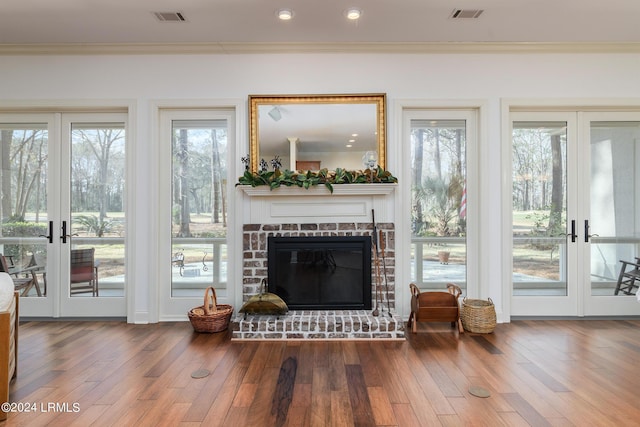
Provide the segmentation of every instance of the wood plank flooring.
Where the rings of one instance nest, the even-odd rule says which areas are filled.
[[[210,335],[193,333],[189,322],[134,325],[115,322],[24,322],[20,328],[18,377],[11,385],[11,402],[29,405],[30,412],[11,412],[4,426],[418,426],[640,426],[640,320],[529,320],[497,325],[493,335],[458,334],[446,324],[420,324],[419,334],[410,334],[405,342],[341,341],[231,342],[227,333]],[[470,386],[480,386],[492,394],[486,399],[469,394]],[[202,368],[212,374],[197,380],[190,375]]]

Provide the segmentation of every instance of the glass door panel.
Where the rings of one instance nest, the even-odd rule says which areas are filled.
[[[512,275],[514,296],[568,296],[566,231],[567,193],[567,122],[561,121],[515,121],[512,125],[512,145],[513,209],[512,213],[513,235]]]
[[[445,290],[447,283],[455,283],[466,290],[467,282],[467,201],[466,196],[467,162],[467,123],[466,119],[444,118],[426,110],[421,118],[410,119],[411,157],[412,172],[411,179],[411,187],[412,273],[411,280],[424,290]]]
[[[585,236],[583,240],[588,247],[587,253],[590,267],[590,286],[585,297],[587,314],[638,314],[636,294],[640,280],[634,280],[634,271],[638,270],[640,251],[640,115],[628,113],[623,115],[614,113],[598,114],[585,114],[585,126],[588,126],[590,163],[588,200],[589,215],[583,224]]]
[[[68,295],[72,297],[125,297],[125,245],[126,219],[124,207],[125,194],[125,132],[124,123],[111,123],[73,122],[71,126],[71,167],[70,198],[71,224],[64,226],[68,235],[62,239],[71,242],[69,262],[70,276]]]
[[[575,316],[580,314],[579,272],[577,260],[579,256],[579,211],[577,206],[579,181],[577,148],[578,134],[577,117],[575,112],[513,112],[511,124],[512,228],[511,278],[512,284],[511,315],[552,316]]]
[[[217,296],[224,296],[227,292],[227,200],[226,193],[227,171],[226,163],[228,143],[228,124],[226,119],[185,119],[172,121],[172,203],[171,262],[172,266],[171,285],[171,297],[202,297],[206,288],[212,286],[216,289]]]
[[[61,118],[60,185],[64,189],[59,192],[61,218],[59,242],[60,273],[60,315],[73,317],[78,316],[126,316],[126,224],[126,139],[127,115],[123,113],[87,113],[83,114],[63,114]]]
[[[16,286],[22,298],[47,298],[47,273],[46,269],[47,251],[47,244],[52,233],[53,223],[49,219],[47,203],[49,140],[48,122],[42,123],[0,123],[1,170],[0,175],[0,193],[1,197],[0,212],[0,253],[3,257],[0,264],[0,271],[6,270],[14,279]]]

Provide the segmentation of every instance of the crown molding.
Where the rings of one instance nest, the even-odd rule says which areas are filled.
[[[625,42],[611,43],[597,42],[589,43],[545,42],[419,42],[383,43],[362,43],[356,42],[334,43],[253,43],[231,42],[213,43],[74,43],[48,44],[0,44],[0,55],[125,55],[228,54],[267,54],[290,53],[365,53],[406,54],[451,54],[482,53],[490,54],[511,53],[572,53],[595,54],[607,53],[634,54],[640,53],[640,42]]]

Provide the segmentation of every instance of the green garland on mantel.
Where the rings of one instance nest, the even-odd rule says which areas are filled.
[[[244,175],[239,178],[237,185],[251,185],[252,187],[263,186],[269,186],[271,190],[284,186],[291,187],[295,186],[307,189],[314,186],[323,185],[328,188],[331,193],[333,193],[333,185],[338,184],[394,183],[399,180],[390,173],[379,166],[377,168],[362,170],[347,170],[339,168],[331,171],[325,168],[318,171],[309,171],[301,172],[277,169],[273,170],[262,170],[257,172],[245,171]]]

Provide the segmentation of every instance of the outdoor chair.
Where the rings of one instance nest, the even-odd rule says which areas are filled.
[[[615,295],[617,295],[621,292],[625,295],[635,295],[640,284],[640,258],[636,257],[634,262],[619,260],[622,263],[615,291]]]
[[[180,276],[184,275],[183,274],[184,266],[184,253],[182,252],[176,252],[172,257],[172,266],[177,266],[179,269]]]
[[[70,295],[92,292],[90,293],[95,297],[99,296],[98,285],[98,265],[95,259],[95,248],[87,249],[71,249],[70,260]]]
[[[31,289],[35,287],[38,297],[43,296],[42,295],[37,278],[36,271],[39,267],[37,266],[24,268],[16,267],[17,266],[10,267],[5,256],[0,253],[0,272],[4,272],[10,275],[14,284],[15,290],[20,291],[20,296],[27,296]]]
[[[40,255],[42,254],[37,254],[33,252],[27,265],[28,268],[33,268],[35,275],[42,275],[42,291],[43,295],[47,296],[47,281],[46,264],[46,260]]]

